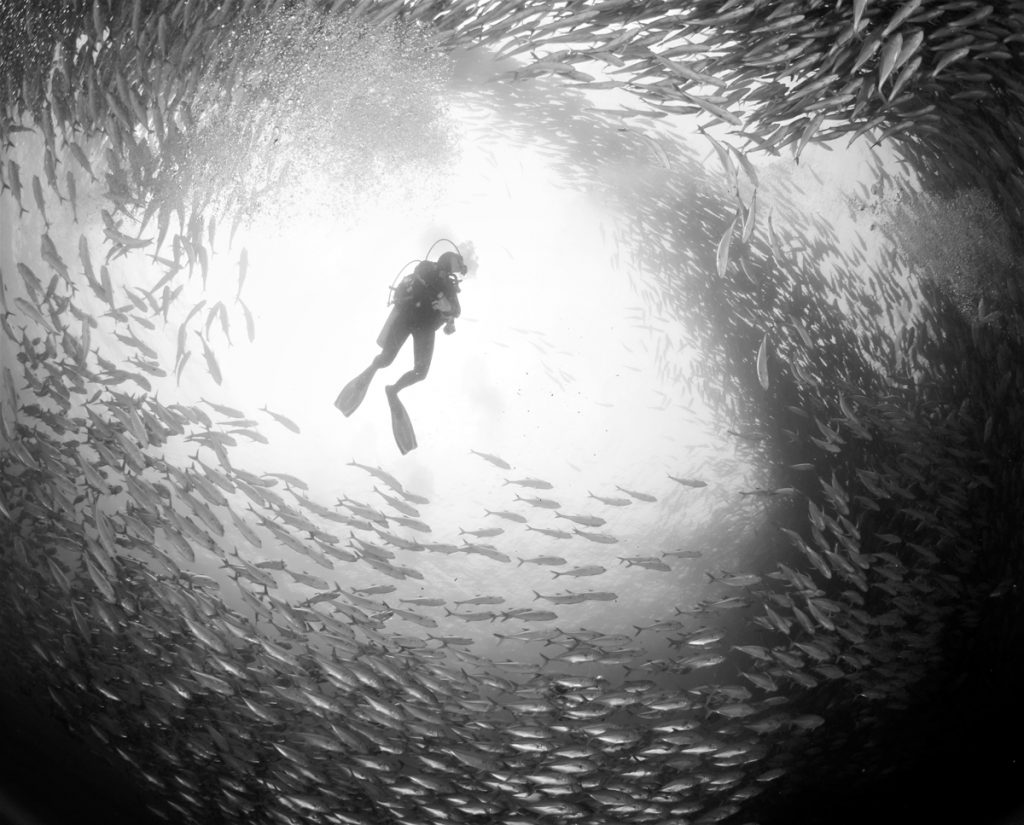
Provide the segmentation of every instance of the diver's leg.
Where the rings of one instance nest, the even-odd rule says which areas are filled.
[[[404,344],[411,331],[404,318],[396,318],[388,331],[381,344],[381,351],[373,360],[369,369],[374,371],[391,364]]]
[[[388,393],[394,395],[406,387],[425,379],[429,371],[435,340],[435,331],[431,328],[419,328],[412,331],[414,343],[414,365],[413,369],[404,374],[395,384],[388,387]]]
[[[377,370],[390,365],[394,360],[411,331],[403,325],[396,323],[389,332],[388,336],[384,340],[381,351],[372,361],[370,365],[356,379],[368,385]]]
[[[335,402],[335,406],[347,417],[351,415],[360,405],[376,371],[392,363],[410,333],[408,326],[404,323],[400,323],[401,319],[396,319],[396,323],[391,324],[387,335],[383,340],[381,352],[376,356],[368,367],[345,386]]]

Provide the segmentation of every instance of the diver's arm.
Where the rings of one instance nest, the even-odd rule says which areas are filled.
[[[434,308],[440,312],[445,322],[444,328],[445,334],[452,334],[455,330],[454,321],[461,313],[461,307],[457,295],[459,290],[457,283],[450,279],[446,279],[441,285],[441,290],[438,294],[438,298],[434,303]]]
[[[451,308],[446,317],[446,322],[444,330],[446,334],[452,334],[455,330],[454,320],[461,315],[461,306],[458,297],[459,288],[456,282],[450,280],[447,288],[446,293]]]
[[[452,306],[452,310],[450,314],[452,319],[459,317],[461,313],[461,307],[458,296],[459,291],[458,286],[453,286],[449,296],[449,300]]]

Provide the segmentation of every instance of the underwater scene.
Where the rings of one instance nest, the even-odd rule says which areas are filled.
[[[1023,719],[1024,561],[1024,3],[962,0],[557,0],[0,0],[0,822],[400,825],[772,825],[1024,821]]]

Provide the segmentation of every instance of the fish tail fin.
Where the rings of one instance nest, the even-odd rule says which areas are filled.
[[[455,611],[450,610],[447,606],[444,607],[446,616],[448,616],[455,615]]]
[[[535,600],[542,598],[538,591],[534,590],[531,591],[535,593]]]

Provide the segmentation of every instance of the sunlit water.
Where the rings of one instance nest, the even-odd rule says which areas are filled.
[[[120,318],[88,284],[79,246],[84,237],[96,278],[118,232],[135,237],[134,222],[114,210],[116,170],[139,160],[110,150],[104,134],[78,138],[98,181],[61,149],[59,190],[75,175],[75,210],[45,184],[45,136],[18,131],[4,152],[4,176],[19,168],[24,214],[10,191],[0,197],[0,262],[11,337],[0,338],[5,368],[5,506],[10,510],[6,641],[43,713],[64,720],[94,748],[114,748],[165,816],[187,816],[201,798],[223,818],[287,815],[296,821],[400,822],[386,783],[396,764],[412,771],[417,755],[459,746],[508,723],[556,726],[567,720],[509,708],[546,693],[558,675],[600,677],[582,703],[631,686],[639,702],[607,717],[652,748],[650,729],[668,717],[644,708],[676,695],[705,751],[644,753],[653,775],[630,778],[646,795],[690,769],[698,790],[675,799],[679,817],[737,816],[778,771],[799,779],[825,741],[875,765],[878,732],[941,667],[940,639],[956,605],[1007,590],[1004,568],[992,563],[970,580],[972,519],[985,513],[996,470],[985,450],[1016,423],[977,389],[986,379],[957,370],[963,329],[980,352],[997,330],[1000,288],[966,264],[942,273],[922,250],[913,221],[931,219],[918,176],[887,147],[841,141],[789,157],[721,155],[690,117],[652,121],[609,114],[627,94],[570,91],[555,81],[487,82],[499,66],[479,50],[441,54],[411,30],[370,36],[338,19],[317,32],[305,16],[272,18],[268,36],[238,35],[242,81],[211,70],[196,83],[193,139],[172,179],[209,205],[201,238],[208,260],[189,263],[173,247],[177,214],[155,262],[152,245],[105,262]],[[194,440],[204,423],[140,448],[175,468],[284,474],[301,480],[306,499],[359,520],[341,499],[387,513],[391,537],[309,515],[281,482],[272,488],[353,558],[325,567],[258,525],[273,510],[236,491],[229,509],[263,539],[258,549],[217,505],[223,537],[202,524],[189,561],[157,529],[151,542],[169,563],[140,550],[134,489],[99,490],[79,464],[171,488],[178,516],[191,514],[180,474],[109,467],[87,416],[117,427],[111,392],[230,420],[206,402],[241,410],[267,442],[239,434],[224,456]],[[378,729],[385,767],[336,775],[347,763],[309,745],[299,761],[268,747],[345,722],[287,687],[357,708],[362,695],[401,706],[402,689],[363,683],[343,692],[313,666],[296,668],[245,641],[210,665],[211,642],[180,622],[195,589],[205,594],[190,609],[222,636],[221,614],[292,655],[387,662],[450,688],[448,730],[432,741],[399,726]],[[411,366],[411,345],[376,380],[362,407],[347,420],[332,406],[339,389],[372,359],[391,282],[440,237],[456,242],[471,262],[455,336],[439,336],[429,378],[403,393],[420,446],[400,457],[392,437],[383,388]],[[562,794],[494,794],[467,821],[632,821],[638,810],[607,812],[567,779]],[[75,344],[45,330],[60,321],[79,343],[90,317],[94,353],[146,381],[93,382],[62,409],[41,382]],[[325,592],[279,570],[269,593],[234,568],[270,561],[343,590],[312,608],[350,628],[344,643],[331,626],[281,612]],[[102,572],[67,536],[103,540],[93,501],[123,538],[114,554],[144,563],[160,582]],[[631,747],[595,745],[594,731],[564,740],[592,748],[587,789],[636,767]],[[239,782],[254,752],[264,777],[289,777],[220,798],[221,787],[189,787],[198,766]],[[387,472],[413,494],[422,529],[402,525],[381,493],[397,493],[365,468]],[[245,694],[278,715],[261,750],[243,734],[258,721],[239,704]],[[184,679],[191,730],[154,748],[139,731],[173,729]],[[511,773],[541,772],[545,759],[514,748],[488,752]],[[389,544],[396,561],[415,575],[382,575],[358,543]],[[167,285],[182,290],[164,307],[164,285],[145,298],[176,257],[184,267]],[[782,650],[773,670],[734,646]],[[450,770],[473,773],[471,798],[489,771],[457,760]],[[39,242],[44,232],[69,270],[66,281]],[[800,552],[780,526],[814,547],[814,528],[829,549]],[[545,600],[587,591],[609,598],[563,605]],[[160,157],[155,131],[136,124],[135,138]],[[50,485],[62,462],[77,497]],[[606,568],[595,576],[556,576],[590,564]],[[819,597],[837,608],[817,618],[808,603]],[[228,690],[193,675],[203,663]],[[846,742],[859,729],[872,732],[860,750]],[[32,175],[39,175],[46,217],[34,198]],[[746,761],[712,754],[736,744]],[[66,502],[38,509],[50,488]],[[515,497],[557,500],[557,512]],[[501,527],[502,534],[478,539],[466,532]],[[169,621],[180,633],[153,644]],[[295,434],[263,408],[300,425]],[[598,518],[592,527],[555,513]],[[1008,369],[1005,343],[994,378]],[[553,611],[531,621],[515,611]],[[488,596],[495,604],[455,605]]]

